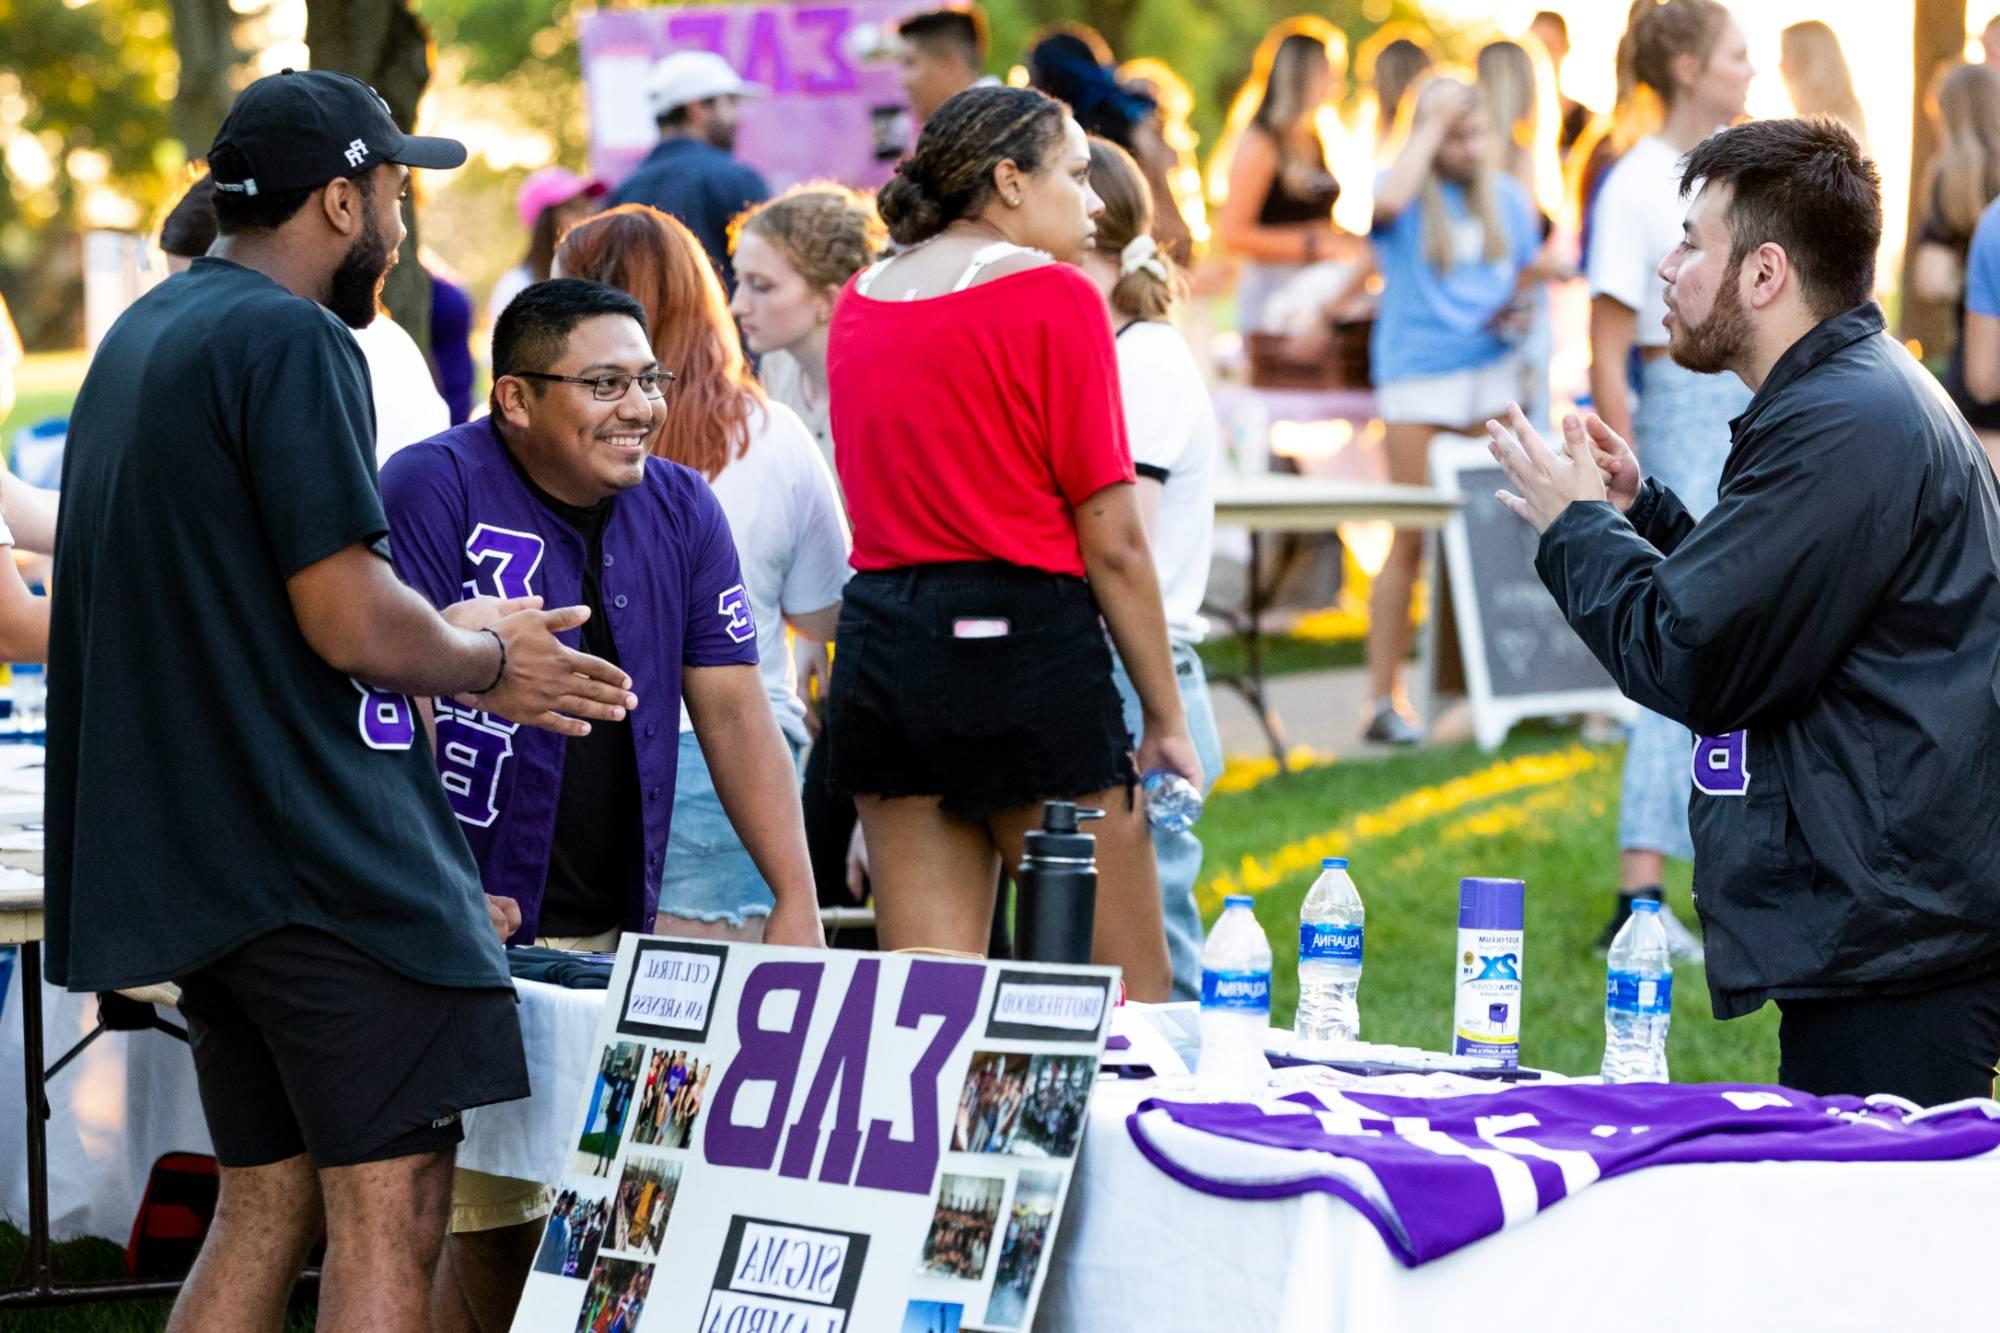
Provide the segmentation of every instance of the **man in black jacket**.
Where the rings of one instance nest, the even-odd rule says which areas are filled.
[[[1500,498],[1542,533],[1537,568],[1576,631],[1631,698],[1697,732],[1691,821],[1713,1009],[1723,1019],[1780,1004],[1780,1081],[1818,1094],[1892,1092],[1926,1104],[1992,1093],[2000,1030],[2000,496],[1978,442],[1930,376],[1889,336],[1870,294],[1881,222],[1878,174],[1849,133],[1829,121],[1781,120],[1746,124],[1708,139],[1685,162],[1684,190],[1700,182],[1679,247],[1663,261],[1672,356],[1694,371],[1737,373],[1756,395],[1734,424],[1717,507],[1697,525],[1670,492],[1642,478],[1631,450],[1594,417],[1565,421],[1568,460],[1549,450],[1519,415],[1489,425],[1492,449],[1518,492]]]

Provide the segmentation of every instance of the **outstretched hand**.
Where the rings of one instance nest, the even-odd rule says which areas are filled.
[[[1549,448],[1518,407],[1510,404],[1506,421],[1491,420],[1487,424],[1490,452],[1503,469],[1515,491],[1502,490],[1496,494],[1501,503],[1532,525],[1540,534],[1573,502],[1605,501],[1610,498],[1605,478],[1595,457],[1583,450],[1574,450],[1571,457],[1559,455]]]
[[[1635,500],[1643,478],[1638,459],[1626,441],[1619,436],[1594,413],[1579,414],[1571,413],[1564,418],[1565,444],[1572,458],[1580,458],[1587,452],[1596,464],[1607,488],[1607,496],[1621,513],[1628,512]]]

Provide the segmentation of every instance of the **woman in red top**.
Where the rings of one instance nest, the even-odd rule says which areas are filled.
[[[1175,683],[1154,566],[1139,517],[1108,314],[1093,284],[1074,268],[1103,205],[1090,190],[1087,138],[1060,104],[1030,89],[971,89],[941,107],[878,201],[900,254],[859,274],[833,316],[828,361],[833,430],[854,533],[854,568],[841,615],[827,717],[833,783],[855,796],[867,840],[882,946],[984,951],[999,866],[1018,864],[1024,832],[1039,825],[1045,799],[1072,799],[1108,812],[1097,825],[1096,958],[1121,965],[1134,999],[1167,1000],[1169,976],[1154,863],[1136,772],[1161,768],[1202,780]],[[1105,627],[1130,669],[1145,712],[1136,768],[1112,679]]]

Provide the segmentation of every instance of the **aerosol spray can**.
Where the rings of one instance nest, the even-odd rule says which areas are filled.
[[[1497,1058],[1511,1068],[1519,1063],[1521,972],[1524,932],[1524,883],[1520,880],[1467,878],[1461,880],[1453,1051],[1455,1055]]]

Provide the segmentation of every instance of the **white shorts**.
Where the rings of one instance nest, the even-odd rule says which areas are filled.
[[[1420,424],[1452,429],[1476,428],[1488,419],[1500,416],[1510,402],[1522,401],[1524,393],[1523,366],[1518,356],[1510,353],[1499,360],[1471,369],[1437,375],[1404,379],[1374,388],[1376,413],[1385,424]]]

